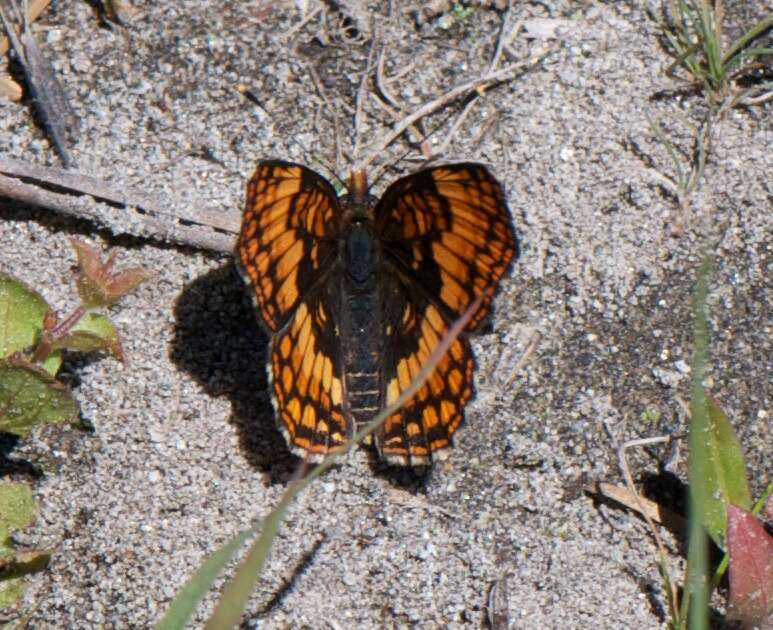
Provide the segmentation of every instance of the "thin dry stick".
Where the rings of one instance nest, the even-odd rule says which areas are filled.
[[[602,482],[597,482],[593,484],[587,484],[583,486],[584,490],[592,495],[610,499],[638,513],[644,508],[654,522],[662,525],[675,532],[686,532],[684,520],[676,514],[671,512],[656,502],[646,499],[624,487]]]
[[[392,115],[395,120],[399,120],[404,115],[405,107],[392,95],[387,86],[390,81],[385,75],[385,70],[384,66],[385,56],[383,49],[379,56],[376,77],[376,87],[382,95],[394,109],[393,110],[385,106],[377,96],[373,95],[376,101],[381,105]],[[414,137],[417,141],[422,138],[422,135],[414,125],[410,125],[410,129],[414,135]]]
[[[495,71],[498,66],[505,48],[510,42],[516,33],[519,32],[523,23],[523,19],[521,19],[511,28],[509,28],[510,19],[513,13],[513,1],[509,0],[507,12],[504,15],[501,28],[497,42],[497,46],[488,70],[489,74]]]
[[[72,165],[72,160],[67,149],[67,130],[75,127],[77,122],[71,110],[65,94],[57,79],[53,68],[40,51],[35,40],[30,31],[26,14],[21,18],[22,24],[21,34],[17,36],[15,28],[0,5],[0,15],[17,59],[23,70],[27,86],[35,106],[36,111],[44,129],[56,152],[66,167]],[[15,10],[19,13],[18,7],[14,4]]]
[[[226,252],[231,251],[241,220],[239,212],[211,209],[177,208],[167,202],[127,186],[118,186],[81,173],[33,165],[7,158],[0,162],[0,190],[0,196],[27,204],[50,209],[62,214],[92,221],[109,229],[112,233],[154,237],[162,240],[209,250]],[[111,220],[115,214],[116,206],[127,213],[127,220]],[[52,190],[48,187],[66,191]]]
[[[32,0],[29,4],[27,10],[27,19],[30,23],[37,19],[46,7],[50,4],[50,0]],[[10,43],[8,37],[4,36],[0,38],[0,56],[6,54],[10,47]],[[21,31],[23,27],[21,27],[17,30]]]
[[[354,144],[352,152],[355,157],[359,156],[361,137],[361,124],[363,113],[363,108],[367,93],[367,85],[371,71],[375,63],[377,41],[379,38],[380,34],[374,23],[373,26],[373,38],[366,65],[359,87],[356,98],[354,121]]]
[[[397,138],[409,127],[422,118],[446,105],[457,98],[472,91],[504,80],[517,71],[535,64],[542,60],[551,51],[543,49],[537,55],[528,61],[512,64],[495,72],[465,83],[450,90],[443,95],[429,102],[400,121],[393,130],[384,134],[381,139],[372,144],[362,162],[357,164],[354,170],[363,170]]]
[[[335,169],[338,170],[343,161],[342,158],[343,153],[340,141],[340,133],[337,110],[329,99],[319,79],[313,66],[307,64],[306,68],[309,73],[318,95],[326,106],[326,109],[332,113],[333,120],[334,134],[333,133],[335,152]],[[319,131],[316,117],[315,119],[315,129],[319,137],[324,137]]]
[[[533,330],[526,348],[514,367],[503,388],[506,390],[510,388],[515,381],[522,369],[530,359],[539,344],[541,340],[541,333],[537,330]]]
[[[376,105],[378,107],[385,111],[395,122],[400,121],[405,114],[402,114],[396,110],[374,93],[370,92],[371,99]],[[421,140],[423,136],[418,130],[418,128],[412,125],[408,128],[415,135],[410,139],[412,143],[421,141],[422,145],[427,143],[426,138],[425,140]],[[429,157],[427,156],[421,159],[426,159]],[[407,159],[411,159],[408,156]]]
[[[457,132],[469,114],[478,102],[478,98],[474,98],[466,105],[458,116],[448,132],[445,136],[444,142],[434,151],[435,154],[442,155],[447,151]]]
[[[516,32],[520,31],[523,20],[519,20],[511,29],[509,26],[510,18],[512,13],[513,5],[512,0],[510,0],[508,10],[503,19],[502,25],[497,42],[497,47],[491,61],[487,74],[495,73],[501,59],[503,51]],[[443,144],[435,150],[435,153],[441,155],[447,151],[455,136],[469,114],[478,102],[478,99],[473,99],[467,104],[459,115],[446,135]]]
[[[295,34],[301,30],[323,10],[323,6],[319,5],[314,9],[304,18],[297,24],[290,29],[281,39],[281,41],[286,42],[290,41],[295,35]]]
[[[510,20],[513,10],[513,2],[510,0],[507,12],[504,16],[497,42],[497,46],[489,66],[487,74],[491,75],[497,71],[504,50],[516,33],[520,31],[523,23],[523,19],[519,20],[511,29],[510,24]],[[478,99],[472,99],[465,107],[455,121],[441,146],[435,152],[442,155],[447,150],[456,134],[466,118],[478,102]]]

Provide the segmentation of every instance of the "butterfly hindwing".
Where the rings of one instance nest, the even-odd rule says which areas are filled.
[[[313,461],[318,461],[332,448],[345,446],[351,437],[352,427],[345,398],[340,345],[333,313],[329,306],[328,287],[322,285],[306,295],[283,330],[272,338],[268,370],[274,399],[281,427],[293,451]]]
[[[425,465],[451,444],[451,437],[463,420],[463,407],[473,394],[472,376],[474,367],[473,356],[466,335],[461,335],[453,341],[448,351],[440,360],[426,382],[401,409],[387,418],[377,434],[376,441],[380,455],[392,463],[416,465]],[[393,303],[389,319],[389,333],[383,368],[384,406],[392,404],[415,380],[430,356],[447,332],[450,326],[440,309],[411,287],[398,281],[400,288],[393,293],[401,297]]]
[[[265,161],[259,163],[247,187],[246,207],[236,252],[238,265],[244,276],[254,289],[254,300],[262,321],[271,333],[277,332],[285,323],[306,294],[333,264],[337,250],[335,239],[338,227],[339,203],[332,185],[310,169],[294,163],[279,161]]]

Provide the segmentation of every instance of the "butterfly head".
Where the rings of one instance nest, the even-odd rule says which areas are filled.
[[[367,173],[363,170],[358,171],[353,171],[350,175],[348,189],[348,193],[341,198],[341,202],[345,222],[358,223],[372,221],[374,216],[374,210],[377,200],[374,196],[370,195],[368,191],[367,180]]]

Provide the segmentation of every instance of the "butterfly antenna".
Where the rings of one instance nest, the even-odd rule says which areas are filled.
[[[322,168],[330,175],[330,179],[335,181],[337,185],[336,187],[342,190],[350,190],[349,184],[338,175],[335,169],[328,164],[324,159],[311,155],[309,161],[311,164],[315,164]]]

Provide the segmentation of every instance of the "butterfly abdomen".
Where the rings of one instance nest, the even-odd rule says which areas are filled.
[[[340,332],[342,339],[345,383],[349,408],[356,423],[361,424],[370,420],[377,414],[381,406],[381,373],[383,348],[381,283],[378,272],[380,265],[380,248],[367,223],[355,221],[349,226],[348,232],[343,240],[342,255],[344,272],[341,295]]]

